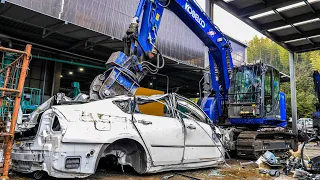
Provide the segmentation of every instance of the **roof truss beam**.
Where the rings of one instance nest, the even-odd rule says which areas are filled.
[[[293,47],[290,49],[294,52],[300,53],[310,51],[319,50],[320,48],[320,43],[316,42],[316,43],[305,45],[294,47]]]
[[[240,17],[248,17],[254,15],[255,15],[271,10],[275,8],[277,8],[293,4],[299,2],[301,2],[301,0],[264,0],[264,2],[257,4],[241,9],[241,11],[239,14]]]
[[[23,22],[27,22],[34,19],[38,17],[39,15],[40,14],[36,13],[34,15],[30,17],[23,20]]]
[[[273,11],[281,17],[283,21],[287,23],[287,20],[285,16],[284,16],[279,12],[275,9]],[[290,24],[292,28],[293,28],[301,35],[303,35],[303,32],[297,27],[292,24]],[[306,38],[310,43],[314,45],[314,42],[308,38],[306,36]]]
[[[260,0],[263,4],[267,4],[266,0]]]
[[[269,29],[273,29],[276,28],[290,24],[293,24],[305,21],[312,19],[319,18],[320,16],[320,10],[318,10],[314,13],[312,12],[296,16],[292,17],[286,19],[286,22],[285,22],[282,20],[275,21],[270,23],[264,24],[262,28],[261,26],[261,31],[265,31]]]
[[[247,17],[239,17],[239,13],[240,14],[236,7],[231,4],[229,4],[222,0],[215,0],[215,3],[224,9],[232,14],[236,17],[237,17],[244,22],[250,26],[258,31],[263,27],[261,27],[256,23],[255,23],[250,19]],[[267,31],[265,31],[264,34],[272,40],[276,42],[280,42],[278,44],[289,50],[290,48],[284,43],[279,41],[279,38],[275,36]],[[282,19],[281,21],[283,21]]]
[[[42,38],[45,38],[49,36],[54,33],[65,25],[66,25],[69,23],[65,21],[60,23],[49,31],[48,32],[46,28],[45,27],[43,33]]]
[[[305,3],[313,13],[316,13],[316,11],[308,1],[309,0],[304,0]]]
[[[91,44],[84,47],[86,48],[83,49],[87,49],[92,48],[95,46],[107,43],[112,42],[114,42],[114,39],[112,38],[109,38],[102,40]]]
[[[68,50],[72,50],[77,48],[83,45],[85,47],[89,45],[87,44],[95,38],[102,37],[104,36],[99,35],[97,36],[92,36],[92,37],[80,40],[71,46],[70,46]]]
[[[285,36],[284,36],[280,38],[279,38],[281,42],[289,41],[302,38],[308,38],[312,36],[319,35],[320,33],[320,29],[318,29],[314,30],[306,31],[302,33],[298,33]]]
[[[82,40],[76,43],[69,48],[68,51],[75,49],[83,45],[85,46],[87,44],[88,40],[89,39],[84,39],[86,40]]]
[[[7,7],[7,8],[0,12],[0,15],[4,14],[6,12],[12,8],[13,6],[13,4]],[[2,1],[1,0],[1,2],[2,2]]]

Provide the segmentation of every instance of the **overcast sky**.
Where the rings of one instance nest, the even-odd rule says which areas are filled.
[[[232,15],[227,12],[218,6],[215,5],[214,10],[214,23],[226,34],[234,38],[243,42],[247,42],[251,40],[255,35],[262,37],[263,35]],[[196,0],[202,8],[203,9],[205,9],[205,0]]]

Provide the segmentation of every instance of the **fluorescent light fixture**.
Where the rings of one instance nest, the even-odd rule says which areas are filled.
[[[300,2],[298,3],[297,3],[283,7],[276,9],[278,12],[282,12],[288,10],[304,6],[307,4],[304,2]],[[262,13],[252,16],[251,16],[248,18],[252,20],[256,19],[270,15],[275,14],[273,10]],[[307,1],[311,4],[313,3],[320,2],[320,0],[309,0]],[[234,0],[232,0],[223,0],[226,2],[230,2]]]
[[[270,29],[267,31],[271,32],[280,30],[284,29],[289,28],[292,26],[290,25],[284,25],[286,26],[282,26],[277,28]]]
[[[320,0],[308,0],[309,3],[313,3],[320,2]]]
[[[292,40],[288,41],[283,42],[285,43],[289,43],[294,42],[305,40],[306,40],[306,38],[301,38]]]
[[[71,71],[69,71],[69,75],[72,75],[74,73]]]
[[[275,12],[271,10],[272,11],[269,11],[262,13],[252,16],[249,17],[251,20],[256,19],[267,16],[273,14],[275,14]]]
[[[85,70],[83,68],[79,68],[79,72],[80,70],[81,72]]]
[[[306,2],[301,2],[297,3],[283,7],[277,9],[278,12],[280,12],[292,9],[296,8],[307,5],[304,3]]]
[[[316,35],[314,36],[307,37],[310,39],[320,37],[320,35]]]
[[[64,77],[62,76],[64,75],[60,75],[60,78]]]
[[[314,18],[316,19],[310,19],[312,20],[303,21],[298,23],[292,24],[295,26],[297,26],[310,23],[318,21],[320,21],[320,19],[318,18]]]

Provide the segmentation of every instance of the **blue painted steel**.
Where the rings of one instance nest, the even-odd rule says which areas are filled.
[[[208,116],[212,121],[215,125],[216,124],[218,123],[218,119],[222,112],[221,109],[221,100],[216,100],[216,98],[214,97],[205,97],[204,103],[201,106],[201,107],[203,110]]]
[[[319,122],[320,118],[320,112],[319,111],[317,112],[313,112],[312,117],[314,120],[318,120]]]
[[[219,80],[219,85],[221,85],[224,92],[222,95],[226,97],[229,87],[229,79],[227,62],[226,55],[227,52],[230,52],[230,47],[231,47],[230,43],[228,39],[211,20],[201,8],[192,0],[176,0],[170,2],[169,8],[200,38],[209,49],[209,61],[210,57],[215,60],[220,75]],[[216,89],[215,84],[218,84],[218,82],[212,84],[212,89]],[[216,72],[211,70],[211,74],[214,74]],[[212,82],[216,81],[216,79],[212,79]],[[228,63],[231,65],[232,61]],[[220,92],[219,90],[215,92]]]
[[[207,98],[208,102],[204,103],[206,111],[216,123],[218,117],[222,115],[222,101],[227,98],[228,91],[230,82],[229,83],[228,65],[233,68],[231,53],[231,45],[228,39],[211,20],[200,7],[196,4],[194,0],[173,0],[169,1],[157,0],[140,0],[133,22],[138,23],[141,21],[140,28],[137,33],[138,41],[139,42],[138,51],[134,53],[139,60],[144,59],[144,57],[150,58],[150,54],[156,51],[155,45],[157,38],[157,33],[159,29],[162,16],[165,7],[167,7],[181,19],[203,42],[209,48],[210,73],[211,71],[212,90],[216,92],[215,97]],[[137,83],[141,80],[143,76],[136,79],[132,75],[126,76],[124,73],[129,70],[129,66],[124,66],[125,61],[133,61],[136,59],[131,59],[120,53],[117,58],[113,58],[113,61],[110,67],[115,66],[112,73],[109,76],[113,75],[113,79],[117,79],[118,82],[127,89],[131,84],[132,81],[127,78],[133,78]],[[134,73],[141,71],[142,66],[138,63],[132,63],[136,64],[133,75]],[[136,43],[133,41],[130,46],[132,53]],[[216,78],[215,68],[219,71],[219,78]],[[110,85],[108,84],[107,88],[111,88],[112,84],[117,80],[112,80]],[[131,28],[136,27],[135,23],[131,24]],[[222,94],[220,94],[220,89],[222,90]],[[121,72],[119,71],[122,66]],[[129,71],[128,74],[132,74]]]
[[[137,8],[135,16],[135,20],[136,18],[138,23],[139,21],[139,19],[142,13],[146,0],[140,0],[140,1]]]
[[[318,103],[320,103],[320,75],[318,71],[314,71],[313,75],[314,87],[316,96],[318,100]]]
[[[140,0],[132,23],[127,33],[127,42],[131,42],[129,45],[130,49],[130,53],[124,54],[123,53],[117,54],[108,60],[107,64],[109,69],[106,74],[106,88],[112,90],[112,87],[115,82],[119,83],[125,90],[132,93],[137,89],[139,81],[146,75],[142,71],[142,67],[137,60],[150,60],[152,54],[157,50],[155,46],[162,16],[165,7],[169,8],[175,14],[190,28],[209,49],[209,55],[211,78],[211,88],[215,93],[214,97],[208,97],[204,100],[203,109],[216,124],[223,111],[222,105],[228,97],[227,96],[230,83],[228,70],[233,68],[231,52],[231,45],[228,39],[193,0]],[[236,118],[230,119],[232,124],[237,125],[245,125],[247,124],[285,126],[284,114],[281,119],[277,118]],[[140,29],[136,29],[141,18]],[[219,78],[216,78],[216,69],[218,70]],[[137,44],[139,44],[137,51],[134,50]],[[285,108],[282,102],[282,109]],[[135,41],[137,36],[138,43]],[[118,89],[113,89],[115,92]]]
[[[315,92],[318,102],[317,104],[316,102],[316,112],[313,112],[312,116],[313,120],[313,127],[318,130],[317,131],[316,134],[320,135],[320,75],[318,71],[314,71],[313,75],[314,87]]]
[[[287,126],[286,111],[286,98],[285,93],[281,92],[280,93],[280,97],[279,101],[280,105],[280,118],[274,117],[261,117],[263,118],[258,117],[234,118],[230,118],[230,123],[234,125],[266,125],[280,127],[285,127]]]
[[[140,8],[143,6],[143,12],[140,31],[138,34],[138,41],[140,42],[141,48],[144,50],[139,50],[140,53],[139,56],[144,56],[143,52],[149,53],[153,52],[153,48],[154,48],[157,37],[157,32],[158,32],[164,8],[162,6],[166,5],[165,4],[159,0],[155,0],[154,2],[150,0],[141,0],[138,6],[138,8],[134,19],[138,24],[142,12]]]
[[[119,66],[123,66],[125,62],[127,59],[127,57],[124,53],[120,52],[120,55],[113,61],[114,64]],[[112,62],[109,62],[108,60],[107,64],[111,64]]]
[[[157,35],[160,25],[164,8],[168,8],[180,18],[203,42],[208,47],[209,51],[210,68],[212,79],[212,90],[216,92],[215,98],[218,102],[215,108],[213,108],[220,116],[222,112],[220,99],[226,99],[229,86],[228,63],[232,68],[231,46],[230,42],[219,29],[193,0],[170,0],[166,1],[160,0],[140,0],[132,24],[127,32],[128,38],[131,42],[130,47],[130,54],[121,53],[112,55],[113,57],[109,59],[107,63],[109,74],[107,73],[105,78],[110,81],[106,87],[110,89],[115,81],[127,89],[129,86],[134,84],[133,82],[137,83],[144,77],[144,73],[142,73],[142,66],[138,63],[138,59],[143,61],[145,57],[151,58],[156,49],[155,44],[157,39]],[[137,51],[134,51],[137,42],[131,40],[134,37],[137,36],[139,45]],[[219,72],[219,81],[218,83],[215,74],[215,64]],[[135,29],[140,21],[141,18],[140,29]],[[223,91],[222,95],[223,98],[220,97],[220,86]],[[230,61],[227,63],[227,54]]]
[[[226,54],[231,52],[230,50],[231,46],[228,39],[211,20],[201,8],[196,4],[194,0],[173,0],[165,2],[161,0],[141,0],[138,6],[134,20],[138,23],[142,14],[142,19],[140,31],[138,34],[138,39],[141,45],[144,52],[148,53],[153,51],[154,46],[157,36],[157,32],[159,28],[163,11],[165,5],[182,20],[204,43],[209,49],[209,58],[211,55],[210,62],[214,59],[218,67],[219,72],[220,76],[219,78],[220,82],[213,82],[217,80],[212,77],[212,89],[219,93],[219,85],[222,86],[223,92],[224,90],[223,96],[226,96],[229,88],[229,82],[228,67],[227,63]],[[229,55],[230,59],[229,63],[232,68],[232,58],[230,53]],[[214,70],[213,72],[211,68],[211,74],[214,74]]]
[[[226,65],[226,60],[225,56],[231,46],[229,41],[227,37],[223,34],[215,24],[213,24],[211,20],[193,0],[176,0],[169,5],[169,8],[184,22],[204,43],[209,49],[210,55],[212,55],[216,63],[221,63],[218,65],[220,75],[220,79],[222,79],[226,82],[221,82],[221,85],[227,89],[229,88],[229,81],[228,74],[224,71],[228,69]],[[228,62],[231,64],[233,62]]]
[[[287,118],[286,117],[286,96],[284,92],[280,92],[280,101],[279,99],[280,103],[280,118],[281,120],[285,120],[285,122]]]
[[[115,82],[116,82],[121,85],[124,89],[131,94],[134,94],[138,87],[139,87],[138,83],[124,70],[128,70],[127,69],[118,67],[113,67],[108,70],[106,74],[107,79],[106,77],[107,83],[104,85],[106,85],[106,89],[111,89],[113,86]]]
[[[270,118],[267,117],[263,118],[230,118],[230,123],[233,125],[266,125],[280,127],[285,127],[284,125],[284,121],[280,119],[276,118]]]
[[[232,69],[233,67],[231,52],[231,45],[229,41],[226,37],[199,6],[192,0],[173,0],[169,1],[155,0],[154,1],[148,0],[141,0],[138,6],[134,19],[137,23],[142,16],[140,32],[138,34],[138,40],[142,49],[139,50],[138,59],[143,55],[144,56],[152,52],[154,52],[154,47],[157,37],[157,32],[159,28],[164,8],[165,5],[182,20],[203,42],[208,48],[210,66],[212,90],[216,92],[213,98],[217,101],[214,105],[212,99],[208,100],[210,102],[204,103],[214,111],[212,112],[207,111],[208,115],[212,117],[215,122],[222,113],[221,99],[226,99],[230,82],[229,83],[228,63]],[[219,83],[217,80],[215,72],[215,64],[219,72]],[[220,86],[223,91],[222,96],[220,98]],[[227,55],[229,58],[227,63]],[[146,54],[140,53],[145,52]]]
[[[111,55],[106,64],[108,70],[104,73],[105,77],[105,82],[106,80],[105,87],[106,89],[112,92],[115,92],[112,94],[119,94],[115,91],[120,91],[120,93],[126,92],[130,92],[128,93],[133,95],[139,86],[138,84],[141,79],[137,79],[143,77],[143,73],[142,71],[141,64],[137,62],[137,57],[134,55],[128,57],[122,52],[116,52]],[[120,86],[120,87],[115,85],[116,81]],[[118,89],[121,87],[123,89]]]

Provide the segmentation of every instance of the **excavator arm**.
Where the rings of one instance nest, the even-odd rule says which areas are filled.
[[[208,48],[208,54],[210,67],[211,81],[211,89],[214,93],[216,99],[225,99],[227,95],[230,83],[229,78],[229,74],[233,66],[231,52],[231,46],[228,39],[210,19],[194,0],[140,0],[135,14],[124,38],[125,47],[124,52],[117,52],[113,53],[106,64],[108,69],[104,74],[96,77],[91,86],[90,95],[91,99],[102,99],[113,95],[130,94],[134,94],[137,88],[139,83],[147,73],[156,74],[158,70],[164,66],[164,58],[156,46],[157,34],[160,27],[163,13],[165,8],[169,9],[187,25],[199,38]],[[158,61],[157,66],[151,63],[152,58]],[[218,106],[217,112],[222,112],[221,106]]]
[[[233,68],[231,53],[230,43],[228,39],[211,20],[202,9],[198,6],[194,0],[141,0],[139,4],[135,15],[128,31],[127,34],[131,33],[137,35],[138,41],[140,43],[140,47],[139,59],[142,55],[148,59],[152,59],[156,53],[159,53],[155,45],[157,38],[157,33],[159,29],[164,8],[166,7],[170,10],[186,24],[202,41],[209,49],[209,55],[212,84],[212,89],[219,92],[219,85],[221,85],[224,92],[226,94],[229,87],[229,80],[228,69]],[[220,77],[219,78],[220,82],[215,82],[215,64],[218,69]],[[140,31],[138,30],[140,19],[142,19]],[[131,41],[130,47],[133,47],[134,42]],[[132,32],[131,26],[135,28]],[[226,59],[228,55],[230,59]],[[135,50],[132,48],[131,52]]]

